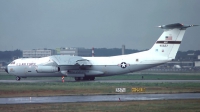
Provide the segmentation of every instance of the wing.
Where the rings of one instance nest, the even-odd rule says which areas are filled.
[[[92,65],[89,60],[84,59],[81,57],[77,56],[61,55],[53,55],[55,56],[50,56],[50,57],[53,61],[57,63],[61,70],[74,70],[78,69],[81,70],[79,69],[84,70],[90,68]]]

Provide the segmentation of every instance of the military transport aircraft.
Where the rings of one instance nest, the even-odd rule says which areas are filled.
[[[60,55],[55,55],[46,57],[38,58],[25,58],[17,59],[13,61],[6,67],[5,71],[10,74],[16,76],[16,80],[18,81],[22,78],[31,77],[63,77],[65,76],[70,77],[74,77],[76,81],[83,80],[93,80],[97,77],[109,76],[123,74],[131,72],[135,72],[157,66],[164,63],[168,62],[174,59],[176,55],[184,35],[186,29],[193,26],[199,26],[197,25],[185,25],[178,23],[174,23],[176,24],[172,24],[157,26],[160,28],[165,30],[155,43],[152,48],[146,51],[131,54],[114,56],[106,57],[82,57],[78,56]]]

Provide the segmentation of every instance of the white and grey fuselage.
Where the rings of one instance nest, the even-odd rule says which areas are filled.
[[[149,58],[145,58],[145,56],[147,56],[146,52],[142,52],[144,53],[139,53],[127,55],[120,56],[106,57],[82,57],[82,61],[81,65],[80,62],[77,63],[70,59],[76,59],[76,58],[80,60],[78,56],[72,56],[58,55],[41,58],[33,58],[17,59],[12,63],[8,65],[9,74],[10,74],[22,77],[47,76],[59,76],[57,77],[66,76],[74,77],[97,76],[106,76],[122,74],[133,72],[149,68],[171,61],[166,58],[164,59],[157,57],[153,57],[156,59],[152,60]],[[89,63],[84,64],[83,65],[84,61]],[[142,55],[140,57],[140,54],[144,54]],[[62,63],[59,62],[62,61]]]

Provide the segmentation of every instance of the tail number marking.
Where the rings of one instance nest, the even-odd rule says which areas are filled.
[[[160,47],[168,47],[168,44],[161,44]]]

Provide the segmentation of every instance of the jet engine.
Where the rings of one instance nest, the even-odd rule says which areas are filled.
[[[60,68],[59,67],[51,66],[37,66],[36,69],[37,72],[40,73],[50,73],[59,72],[60,70]]]

